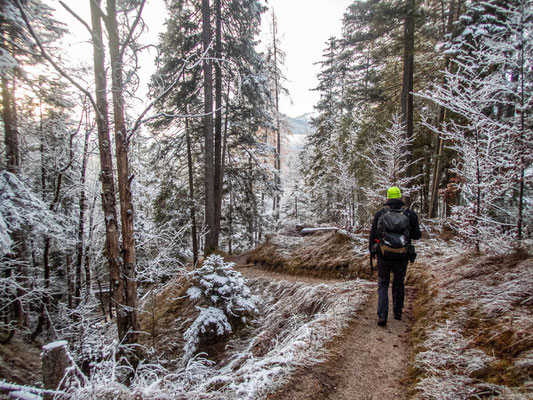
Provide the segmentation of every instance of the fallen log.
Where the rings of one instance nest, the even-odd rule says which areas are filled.
[[[305,236],[306,236],[318,233],[336,232],[340,228],[334,227],[319,227],[315,228],[304,228],[300,231],[300,235]]]

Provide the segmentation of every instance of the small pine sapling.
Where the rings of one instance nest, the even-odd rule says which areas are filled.
[[[257,313],[257,297],[252,295],[245,279],[240,272],[233,270],[235,263],[225,263],[223,257],[216,255],[211,255],[206,259],[201,267],[192,271],[189,276],[192,284],[187,293],[192,300],[200,300],[209,305],[207,308],[199,307],[200,313],[185,334],[185,351],[186,359],[190,358],[198,348],[201,343],[213,343],[231,334],[234,326],[240,323],[246,323],[249,317]]]

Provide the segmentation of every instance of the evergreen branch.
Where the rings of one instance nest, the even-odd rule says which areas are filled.
[[[151,121],[160,117],[171,118],[198,118],[213,114],[221,110],[224,107],[221,106],[209,113],[201,113],[192,115],[186,114],[171,114],[162,112],[144,119],[145,116],[153,106],[165,98],[177,84],[185,72],[194,68],[202,62],[209,61],[213,61],[219,63],[227,63],[235,67],[237,79],[237,97],[240,98],[242,80],[237,65],[231,60],[205,56],[212,46],[213,40],[199,59],[189,66],[188,65],[193,56],[192,54],[185,59],[179,73],[172,83],[156,98],[143,110],[135,122],[132,129],[128,135],[127,140],[129,141],[142,124]]]

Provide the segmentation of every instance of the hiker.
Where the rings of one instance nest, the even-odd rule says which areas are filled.
[[[388,290],[391,271],[394,275],[392,286],[392,292],[394,319],[401,320],[404,298],[404,282],[408,261],[413,262],[416,255],[411,240],[420,239],[421,235],[417,214],[405,206],[400,189],[396,186],[392,186],[387,191],[387,201],[382,209],[375,214],[372,225],[369,241],[369,250],[372,258],[377,256],[378,276],[378,325],[385,326],[387,322],[389,304],[388,299]]]

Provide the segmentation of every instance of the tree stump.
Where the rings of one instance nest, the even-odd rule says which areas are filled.
[[[42,365],[44,389],[55,390],[61,390],[60,384],[65,374],[66,370],[71,365],[66,349],[67,341],[56,341],[43,346],[42,359]],[[45,393],[44,400],[53,400],[53,395]]]

